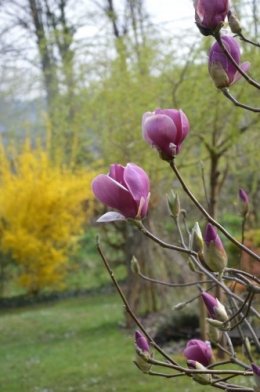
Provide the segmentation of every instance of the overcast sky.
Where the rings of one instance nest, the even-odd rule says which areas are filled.
[[[146,3],[146,8],[153,20],[153,21],[175,25],[175,28],[179,28],[183,27],[183,23],[187,27],[194,23],[194,14],[193,1],[191,0],[146,0],[145,5]]]

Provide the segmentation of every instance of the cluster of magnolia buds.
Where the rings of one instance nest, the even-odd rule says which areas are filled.
[[[225,20],[227,17],[231,31],[231,32],[237,35],[241,35],[242,28],[240,23],[235,14],[230,9],[230,5],[229,0],[221,0],[209,2],[208,0],[194,0],[195,14],[195,21],[201,33],[206,36],[211,35],[216,36],[224,25]],[[209,73],[216,87],[221,90],[227,88],[241,78],[241,73],[238,72],[237,69],[232,62],[223,51],[222,47],[220,46],[219,42],[215,42],[210,50],[208,65]],[[221,38],[225,48],[231,56],[237,65],[239,65],[243,72],[247,72],[250,66],[249,62],[240,63],[241,52],[239,44],[234,37],[227,35],[223,35]]]
[[[221,240],[212,224],[208,223],[206,227],[205,233],[203,238],[198,222],[196,222],[192,230],[190,238],[190,249],[198,253],[198,257],[204,267],[208,270],[212,272],[217,272],[221,273],[227,265],[228,258]]]
[[[188,368],[203,372],[194,372],[191,377],[197,382],[203,385],[207,385],[211,384],[213,380],[211,374],[206,372],[209,366],[215,363],[210,341],[203,341],[199,339],[190,339],[187,343],[183,353],[187,360],[187,364]],[[140,332],[136,330],[135,335],[135,347],[136,357],[134,361],[135,365],[144,373],[149,373],[153,364],[156,363],[153,359],[153,353],[151,353],[148,342],[144,335]],[[254,387],[254,392],[260,392],[260,367],[252,362],[251,367],[256,385]],[[208,297],[206,301],[209,307],[209,312],[214,312],[211,314],[215,317],[216,313],[222,318],[225,317],[221,310],[219,310],[219,306],[212,307],[211,298],[208,302]]]

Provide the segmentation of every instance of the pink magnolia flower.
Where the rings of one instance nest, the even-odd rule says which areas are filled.
[[[202,34],[206,36],[212,34],[212,30],[213,30],[217,27],[219,23],[224,22],[225,19],[229,10],[229,0],[194,0],[195,16],[195,21]]]
[[[158,108],[153,112],[147,112],[143,115],[142,122],[142,132],[144,140],[159,151],[162,158],[166,160],[170,159],[180,151],[182,142],[186,136],[189,130],[189,122],[187,117],[181,110],[171,109],[163,109]]]
[[[143,169],[132,163],[128,163],[125,167],[118,164],[112,164],[110,167],[110,172],[106,175],[102,174],[96,177],[92,182],[92,188],[93,192],[98,199],[106,205],[119,211],[119,213],[113,212],[109,212],[105,214],[98,219],[98,222],[106,222],[118,220],[124,220],[129,218],[136,219],[141,219],[146,216],[150,194],[149,192],[150,186],[149,178]]]
[[[235,67],[227,57],[225,53],[222,50],[218,42],[215,42],[210,49],[208,66],[210,75],[212,78],[217,88],[222,88],[227,87],[233,84],[241,78],[241,74],[237,71]],[[231,55],[235,61],[245,73],[250,67],[250,62],[245,62],[240,65],[240,47],[237,41],[231,36],[225,35],[221,37],[224,44],[227,50]]]
[[[183,353],[185,357],[189,360],[195,361],[207,367],[210,363],[212,356],[212,352],[211,348],[210,343],[197,339],[193,339],[189,341],[188,342],[185,349]]]

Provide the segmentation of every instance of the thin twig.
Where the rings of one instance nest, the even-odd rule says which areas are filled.
[[[184,287],[191,286],[204,283],[210,283],[213,281],[211,280],[202,281],[198,281],[187,283],[171,283],[157,280],[157,279],[150,278],[144,275],[140,272],[137,274],[143,279],[150,282],[166,286],[171,287]]]
[[[256,108],[246,105],[242,103],[241,103],[234,98],[230,93],[228,88],[226,87],[224,88],[222,88],[221,91],[227,99],[228,98],[236,107],[240,107],[249,111],[255,112],[256,113],[260,112],[260,108]]]
[[[211,223],[216,227],[233,243],[239,248],[244,251],[258,261],[260,261],[260,256],[256,254],[238,241],[225,230],[218,222],[213,219],[210,215],[203,207],[191,192],[185,183],[177,168],[175,164],[174,158],[170,161],[170,165],[177,177],[181,184],[183,188],[183,189],[193,202],[208,220]]]

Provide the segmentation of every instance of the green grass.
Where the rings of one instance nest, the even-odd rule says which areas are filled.
[[[201,392],[215,389],[202,386],[185,377],[170,379],[159,378],[145,375],[138,370],[132,362],[134,358],[133,335],[120,328],[119,324],[123,322],[123,308],[119,298],[114,294],[109,294],[83,298],[77,298],[55,303],[14,310],[2,311],[0,318],[0,392],[80,392],[84,391],[93,392],[150,392],[160,390],[164,392],[180,391],[185,392]]]

